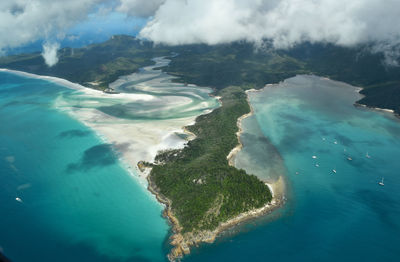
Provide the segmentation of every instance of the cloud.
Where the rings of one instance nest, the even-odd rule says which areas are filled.
[[[116,11],[138,17],[148,17],[149,21],[140,32],[140,36],[156,42],[173,45],[199,43],[212,44],[228,43],[233,41],[244,40],[260,44],[265,39],[270,39],[276,48],[288,48],[306,41],[314,43],[319,42],[347,46],[370,43],[375,46],[370,50],[384,52],[387,60],[395,64],[400,51],[400,31],[397,27],[400,23],[400,0],[233,0],[67,0],[1,0],[0,5],[0,53],[10,48],[18,47],[42,39],[50,43],[55,43],[63,39],[68,29],[86,19],[89,14],[98,14]],[[43,50],[43,54],[48,54],[55,47]],[[53,52],[53,62],[55,57]]]
[[[57,45],[55,43],[64,38],[66,31],[72,26],[86,18],[89,13],[100,3],[107,2],[102,0],[33,0],[29,1],[23,0],[2,0],[0,3],[0,51],[4,51],[13,48],[25,45],[41,39],[47,40],[53,44],[48,44],[43,46],[43,52],[45,59],[51,63],[57,61],[54,50]]]
[[[271,39],[275,48],[289,48],[299,43],[307,41],[313,43],[317,42],[330,43],[343,46],[352,46],[365,43],[377,43],[377,47],[392,48],[400,43],[400,32],[398,28],[400,21],[400,1],[396,0],[290,0],[216,0],[212,1],[196,0],[166,0],[155,12],[154,16],[140,32],[140,36],[157,42],[173,45],[198,43],[213,44],[226,43],[239,40],[246,40],[252,42],[259,43],[264,39]],[[159,1],[149,1],[155,4]]]
[[[43,50],[42,55],[44,59],[46,64],[50,67],[54,66],[58,61],[58,59],[57,52],[60,46],[59,43],[55,43],[45,42],[43,45]]]
[[[116,10],[121,12],[126,13],[132,16],[139,17],[148,17],[153,16],[156,11],[165,1],[166,0],[120,0],[120,3]]]

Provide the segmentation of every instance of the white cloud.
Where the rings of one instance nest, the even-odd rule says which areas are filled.
[[[395,58],[399,52],[400,40],[400,0],[232,0],[67,0],[0,0],[0,53],[6,49],[21,46],[43,38],[52,43],[64,38],[66,31],[72,26],[87,18],[87,15],[96,9],[99,14],[104,11],[116,10],[133,16],[150,17],[149,23],[141,30],[140,36],[161,43],[174,45],[196,43],[216,44],[242,40],[259,43],[266,38],[271,40],[276,48],[286,48],[305,41],[316,42],[327,42],[344,46],[351,46],[363,43],[375,43],[374,51],[383,50],[389,59]]]
[[[78,22],[86,18],[88,13],[94,8],[96,4],[104,1],[100,0],[33,0],[29,1],[23,0],[0,0],[0,51],[28,44],[40,39],[46,39],[55,42],[64,38],[67,29]],[[44,50],[44,54],[48,54],[49,50]],[[55,47],[53,43],[51,51]]]
[[[166,1],[164,0],[120,0],[120,5],[115,9],[118,11],[129,14],[129,15],[139,17],[148,17],[153,16],[155,12],[160,6],[162,4]]]
[[[54,66],[58,61],[58,59],[57,52],[60,46],[58,43],[54,43],[46,42],[43,45],[43,50],[42,55],[44,59],[46,64],[50,67]]]
[[[371,42],[378,43],[385,42],[387,47],[392,47],[400,43],[400,31],[397,27],[400,23],[400,0],[258,0],[215,0],[211,1],[199,0],[166,0],[157,10],[154,16],[142,30],[140,35],[145,38],[150,39],[158,43],[164,43],[173,45],[180,44],[202,43],[211,44],[225,43],[238,40],[247,40],[253,42],[260,42],[266,38],[271,39],[276,48],[286,48],[305,41],[316,42],[327,42],[344,46],[351,46],[362,43]]]

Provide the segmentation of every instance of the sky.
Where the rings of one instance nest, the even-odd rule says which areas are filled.
[[[133,35],[159,43],[171,45],[202,43],[211,45],[243,40],[260,45],[265,38],[271,40],[275,48],[290,48],[302,42],[321,43],[329,43],[349,47],[367,43],[372,46],[371,52],[384,52],[388,60],[396,64],[400,55],[400,0],[218,0],[49,0],[1,0],[0,5],[0,51],[4,54],[30,45],[41,49],[44,57],[49,66],[57,62],[57,50],[61,47],[67,45],[77,46],[93,42],[103,41],[112,35],[123,33]]]

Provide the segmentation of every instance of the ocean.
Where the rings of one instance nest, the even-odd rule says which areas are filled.
[[[287,201],[284,207],[263,218],[258,219],[227,232],[213,244],[204,244],[184,261],[341,261],[399,261],[400,253],[400,163],[400,121],[391,114],[353,106],[360,97],[355,88],[345,84],[313,76],[297,76],[277,85],[268,86],[262,91],[248,93],[255,115],[243,120],[244,132],[241,137],[243,149],[236,157],[236,166],[256,175],[267,181],[275,181],[281,174],[286,178],[287,188]],[[378,184],[384,177],[384,187]]]
[[[299,76],[248,95],[255,114],[243,120],[242,149],[235,159],[235,165],[268,181],[274,181],[280,176],[285,177],[287,187],[286,204],[271,214],[227,231],[213,244],[203,244],[193,250],[185,261],[398,261],[400,236],[400,160],[400,121],[390,114],[352,106],[360,95],[349,85],[312,76]],[[163,208],[147,190],[133,170],[127,171],[114,149],[93,131],[72,117],[62,105],[68,103],[75,107],[93,106],[100,101],[99,111],[127,119],[147,116],[136,110],[136,105],[128,103],[131,113],[121,113],[121,103],[100,100],[96,102],[85,100],[72,90],[48,81],[24,77],[0,71],[0,250],[14,262],[93,261],[99,262],[130,261],[166,261],[165,257],[169,250],[168,238],[170,228],[162,215]],[[202,94],[189,87],[190,91],[182,91],[179,95],[184,103],[179,106],[179,117],[192,116],[217,106],[214,101],[205,102]],[[157,85],[149,89],[148,84],[134,88],[120,84],[118,90],[153,95],[159,93],[165,114],[157,115],[149,108],[152,118],[169,119],[175,114],[167,102],[174,99],[167,89],[159,90]],[[137,77],[124,80],[136,85]],[[151,74],[143,77],[150,81],[157,77]],[[377,184],[383,177],[385,186]]]
[[[55,108],[54,103],[57,97],[72,95],[75,91],[47,81],[23,77],[8,73],[0,72],[0,233],[0,249],[13,261],[48,262],[61,261],[165,261],[165,255],[169,248],[166,240],[169,230],[167,222],[162,216],[163,208],[141,183],[122,166],[117,155],[109,144],[105,143],[91,130],[67,114]],[[17,196],[22,202],[16,201]]]

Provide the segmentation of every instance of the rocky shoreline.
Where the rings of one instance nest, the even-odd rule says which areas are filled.
[[[272,196],[272,201],[260,208],[251,210],[241,214],[222,223],[215,230],[203,230],[183,233],[179,221],[174,215],[171,208],[171,201],[160,193],[158,188],[151,180],[151,176],[147,176],[148,186],[148,190],[155,195],[159,202],[165,205],[165,209],[163,215],[168,218],[168,220],[172,226],[173,234],[170,238],[170,243],[173,247],[168,256],[169,261],[175,261],[190,253],[190,248],[193,246],[198,246],[201,242],[209,243],[213,243],[218,235],[222,232],[243,222],[271,212],[282,205],[285,201],[284,192],[284,182],[282,177],[273,183],[265,183],[270,189]],[[240,151],[243,146],[240,140],[240,136],[243,132],[242,125],[242,120],[252,115],[254,111],[247,96],[247,102],[249,103],[251,111],[248,113],[238,118],[237,125],[239,129],[236,134],[238,139],[238,144],[229,154],[227,158],[230,165],[234,166],[234,156]],[[184,129],[186,133],[189,130]]]
[[[273,198],[271,202],[260,208],[251,210],[241,214],[221,224],[214,230],[205,230],[194,232],[190,232],[182,233],[182,228],[179,223],[179,221],[174,215],[171,209],[171,201],[167,198],[160,194],[157,188],[151,180],[150,176],[147,177],[148,183],[148,190],[155,195],[158,201],[166,206],[163,214],[168,220],[172,226],[173,234],[170,238],[170,243],[173,247],[171,251],[167,256],[168,256],[169,261],[175,261],[190,253],[190,247],[198,245],[203,242],[208,243],[213,243],[218,235],[224,231],[250,219],[252,219],[271,212],[282,205],[285,200],[281,192],[277,193],[273,192],[275,188],[280,188],[283,184],[282,178],[273,184],[267,184],[271,191]]]

